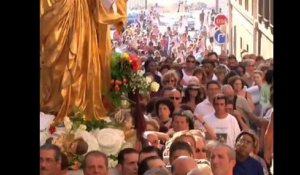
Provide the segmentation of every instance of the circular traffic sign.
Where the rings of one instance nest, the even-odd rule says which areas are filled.
[[[222,14],[218,14],[215,18],[214,22],[216,26],[220,27],[218,26],[222,25],[226,24],[227,20],[227,17],[226,16]]]
[[[220,29],[218,31],[217,29],[214,35],[214,39],[216,43],[220,45],[225,44],[227,40],[226,35],[227,34],[223,33]]]

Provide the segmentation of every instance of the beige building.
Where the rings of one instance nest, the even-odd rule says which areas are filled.
[[[229,0],[229,26],[229,52],[236,55],[238,59],[241,59],[241,53],[244,49],[249,53],[254,53],[262,56],[266,59],[273,58],[273,0]]]
[[[127,6],[128,10],[142,9],[146,7],[145,6],[147,2],[147,0],[128,0],[127,2]]]

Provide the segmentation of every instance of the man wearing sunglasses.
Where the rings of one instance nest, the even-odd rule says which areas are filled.
[[[195,70],[196,66],[196,58],[192,55],[188,55],[186,59],[185,66],[182,70],[183,76],[182,81],[183,79],[183,86],[187,86],[190,79],[192,78],[194,70]]]

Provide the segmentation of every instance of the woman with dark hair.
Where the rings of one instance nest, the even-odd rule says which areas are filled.
[[[226,75],[224,79],[222,84],[224,84],[222,85],[228,84],[228,80],[232,77],[238,75],[239,75],[236,70],[232,70],[227,74]]]
[[[205,70],[202,68],[196,68],[193,73],[193,76],[196,76],[198,78],[200,85],[205,85],[207,80],[206,76],[207,77]]]
[[[172,102],[169,98],[165,97],[161,97],[163,98],[158,99],[155,106],[156,116],[157,114],[157,119],[159,123],[160,127],[160,131],[163,132],[167,132],[171,126],[172,120],[172,115],[174,110],[174,106]]]
[[[235,69],[235,71],[239,74],[237,75],[243,76],[244,75],[246,70],[245,71],[245,67],[241,62]]]
[[[247,101],[252,111],[256,110],[255,109],[255,106],[252,99],[252,95],[246,91],[245,92],[244,88],[246,85],[245,81],[239,76],[234,76],[229,79],[229,83],[233,88],[235,92],[236,95],[244,97]]]
[[[205,91],[205,87],[204,86],[200,86],[199,83],[190,80],[188,85],[186,89],[184,90],[184,94],[185,94],[183,98],[182,103],[184,103],[192,108],[192,110],[194,110],[197,104],[198,104],[203,101],[206,97]]]

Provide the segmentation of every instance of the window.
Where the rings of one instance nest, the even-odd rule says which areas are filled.
[[[270,8],[269,17],[270,25],[274,26],[273,25],[273,0],[270,0],[270,6],[269,10]]]
[[[248,0],[245,0],[245,7],[246,11],[249,11],[249,4]]]
[[[249,52],[249,45],[247,43],[246,48],[247,52]]]
[[[242,5],[242,0],[239,0],[239,4]]]
[[[236,44],[237,40],[236,33],[236,26],[234,26],[234,31],[233,32],[234,36],[233,40],[234,38],[234,47],[233,45],[234,49],[234,52],[232,52],[236,54]]]
[[[264,16],[263,20],[264,18],[265,27],[268,28],[269,26],[269,17],[270,13],[269,15],[270,11],[270,8],[269,10],[270,6],[270,1],[268,0],[264,0]]]
[[[243,47],[242,41],[242,37],[240,37],[240,49],[244,48]]]
[[[263,5],[263,0],[259,0],[258,9],[260,10],[258,12],[259,22],[261,22],[263,18],[263,7],[264,3]]]
[[[257,1],[255,0],[253,0],[251,4],[251,6],[252,10],[251,8],[252,12],[251,13],[254,18],[257,18],[257,10],[256,9],[257,5]]]
[[[269,0],[264,0],[264,19],[269,20]]]

